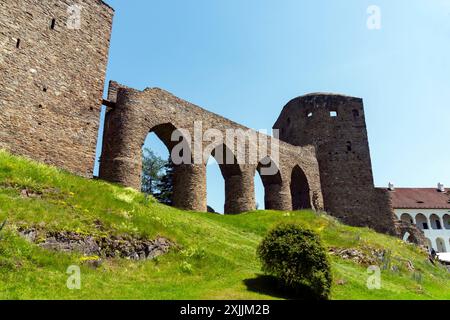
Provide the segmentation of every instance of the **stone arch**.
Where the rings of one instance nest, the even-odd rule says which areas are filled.
[[[407,213],[403,213],[400,218],[401,221],[409,223],[414,224],[414,221],[411,215]]]
[[[165,122],[153,126],[148,130],[143,138],[142,142],[142,146],[148,134],[153,133],[160,139],[167,148],[171,158],[174,154],[177,159],[172,159],[174,163],[173,194],[173,206],[180,208],[194,209],[200,211],[206,211],[206,191],[199,187],[193,187],[202,183],[205,179],[205,171],[202,165],[194,165],[188,142],[189,137],[184,136],[181,131],[177,132],[178,139],[172,139],[174,134],[178,129],[172,122]],[[175,154],[174,148],[184,142],[180,149]],[[142,164],[142,157],[138,160]],[[141,166],[140,171],[143,171]]]
[[[410,242],[411,242],[410,240],[411,234],[409,232],[405,232],[402,238],[403,238],[403,241]]]
[[[225,197],[224,214],[234,214],[243,212],[253,210],[255,205],[254,196],[254,189],[253,184],[250,178],[253,177],[248,170],[244,170],[238,163],[235,155],[231,149],[224,143],[219,143],[211,152],[211,156],[213,156],[218,164],[225,182]]]
[[[442,226],[440,218],[435,214],[431,214],[429,220],[430,218],[431,229],[437,230],[442,229]]]
[[[311,209],[312,207],[311,203],[310,190],[309,184],[306,175],[300,166],[296,165],[293,169],[291,173],[291,178],[290,187],[292,202],[292,209],[294,210]]]
[[[168,123],[162,123],[154,126],[150,128],[146,136],[150,133],[155,133],[158,138],[164,143],[169,150],[169,152],[170,152],[177,142],[172,141],[171,137],[172,137],[173,132],[177,130],[177,128],[172,123],[166,122]]]
[[[183,209],[207,212],[206,167],[205,155],[210,157],[214,147],[224,143],[223,138],[229,129],[238,129],[245,132],[246,128],[207,111],[158,88],[148,88],[142,91],[136,90],[111,81],[108,94],[99,177],[107,181],[119,183],[125,186],[140,189],[140,179],[142,168],[142,143],[152,130],[163,141],[169,149],[173,149],[173,142],[167,137],[176,128],[184,128],[183,133],[190,139],[193,161],[190,165],[186,164],[178,165],[174,185],[182,186],[178,201],[173,200],[175,206]],[[244,156],[250,161],[234,166],[226,164],[219,167],[222,176],[226,178],[226,193],[234,195],[233,199],[226,197],[227,213],[238,213],[255,210],[254,182],[258,163],[250,151],[257,148],[259,155],[270,151],[272,155],[279,151],[279,167],[282,179],[282,189],[279,193],[280,210],[292,210],[290,186],[293,165],[298,164],[303,171],[303,175],[298,174],[299,179],[293,179],[292,187],[303,184],[304,188],[311,194],[310,201],[300,207],[313,207],[319,210],[324,208],[319,168],[315,148],[311,145],[300,147],[287,144],[271,136],[260,133],[257,145],[255,140],[249,138],[248,145],[235,151],[236,158],[241,161]],[[195,154],[198,150],[196,131],[196,121],[202,121],[201,131],[203,135],[202,143],[203,151],[201,155]],[[266,138],[269,143],[266,152],[261,144]],[[240,141],[240,136],[234,138],[234,142]],[[276,183],[266,183],[266,185],[276,185]],[[207,144],[214,140],[216,144]],[[229,147],[234,149],[230,142]]]
[[[448,230],[450,230],[450,216],[449,214],[445,214],[443,217],[443,227]]]
[[[416,223],[417,227],[421,230],[424,230],[429,229],[427,217],[421,213],[420,213],[416,215]]]
[[[264,187],[264,192],[265,210],[281,210],[285,207],[280,196],[282,189],[282,179],[281,174],[279,168],[275,162],[269,157],[266,157],[259,162],[256,170],[260,176]]]
[[[405,231],[405,232],[402,237],[403,241],[414,244],[419,245],[424,242],[416,236],[418,235],[416,234],[411,230],[409,231]]]
[[[444,239],[440,237],[439,237],[437,238],[436,239],[436,251],[440,253],[447,252],[446,249],[446,245]]]

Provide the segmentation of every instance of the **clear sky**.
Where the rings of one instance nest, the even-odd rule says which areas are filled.
[[[356,96],[364,99],[375,181],[377,186],[386,186],[390,180],[398,186],[414,186],[433,187],[440,181],[450,187],[450,0],[171,0],[105,0],[116,9],[107,77],[136,88],[160,87],[182,98],[254,129],[270,129],[277,118],[284,104],[294,97],[311,92],[333,92]],[[223,182],[217,166],[208,166],[208,203],[220,212],[223,207]],[[370,30],[367,26],[369,5],[377,5],[381,11],[381,30]],[[168,155],[153,137],[146,143],[163,156]],[[258,177],[257,182],[257,201],[263,205],[263,191]]]

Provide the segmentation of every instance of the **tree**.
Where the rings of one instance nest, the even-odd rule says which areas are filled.
[[[163,169],[167,162],[155,154],[151,149],[145,148],[143,152],[142,173],[142,185],[141,189],[143,193],[154,195],[158,193],[157,186],[163,176]]]
[[[173,193],[174,171],[174,165],[170,157],[163,167],[164,173],[161,178],[156,185],[156,189],[159,191],[155,195],[156,199],[160,202],[167,205],[172,205],[173,201]]]
[[[279,279],[283,285],[285,289],[294,290],[297,294],[317,299],[328,299],[330,295],[330,291],[332,283],[332,276],[330,263],[328,259],[327,252],[320,239],[319,235],[313,231],[292,223],[279,225],[268,233],[259,246],[257,252],[262,264],[262,269],[266,274],[271,275]]]

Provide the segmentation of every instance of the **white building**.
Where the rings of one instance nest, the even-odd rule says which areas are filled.
[[[434,248],[436,252],[450,252],[450,193],[445,189],[443,185],[439,184],[437,188],[395,188],[391,184],[389,189],[391,193],[392,202],[395,214],[399,220],[407,221],[416,225],[419,229],[423,231],[427,240],[429,248]]]

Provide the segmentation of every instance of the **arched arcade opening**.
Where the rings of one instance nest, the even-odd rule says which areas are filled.
[[[442,253],[447,252],[446,247],[445,241],[444,239],[439,237],[439,238],[436,239],[436,251],[440,253]]]
[[[226,214],[235,214],[252,209],[254,209],[254,192],[253,183],[249,183],[249,177],[246,177],[241,169],[233,152],[224,144],[220,144],[212,150],[210,157],[214,157],[214,160],[205,160],[212,164],[217,163],[225,185],[224,190],[225,191],[223,211],[218,211]],[[208,180],[207,187],[207,196],[211,191],[211,182]],[[217,181],[212,183],[217,186]],[[218,198],[217,195],[214,197]]]
[[[310,193],[310,189],[307,178],[303,170],[297,164],[292,171],[290,187],[292,200],[292,210],[312,209],[311,200]]]
[[[266,157],[259,162],[256,170],[261,180],[263,188],[264,196],[264,208],[268,210],[282,210],[283,206],[282,200],[280,196],[281,191],[282,187],[282,180],[279,168],[276,164],[270,157]]]
[[[421,230],[425,230],[429,229],[428,221],[425,215],[421,213],[420,213],[416,215],[416,226]]]

